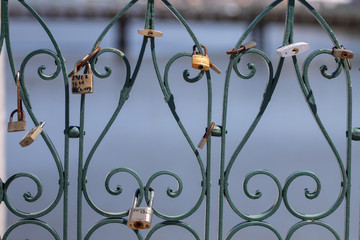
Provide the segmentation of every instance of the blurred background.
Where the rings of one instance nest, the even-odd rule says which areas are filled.
[[[123,193],[119,196],[111,196],[104,187],[105,177],[113,168],[126,167],[134,170],[145,184],[154,173],[163,170],[171,170],[183,180],[184,190],[178,198],[172,199],[166,195],[167,188],[178,189],[174,178],[163,176],[156,179],[152,186],[156,190],[154,208],[167,215],[185,214],[196,204],[201,192],[201,173],[197,161],[174,120],[161,92],[148,46],[140,71],[129,98],[111,129],[95,154],[88,172],[88,190],[93,202],[101,209],[113,212],[125,211],[130,208],[137,184],[129,174],[116,174],[109,186],[122,185]],[[304,188],[314,191],[316,186],[313,180],[305,177],[293,183],[289,195],[294,208],[301,212],[316,213],[328,210],[336,200],[340,191],[341,177],[338,164],[312,116],[299,86],[291,59],[286,60],[277,88],[263,118],[233,166],[229,180],[230,195],[238,209],[249,214],[257,214],[265,211],[273,205],[277,195],[276,184],[265,176],[254,177],[249,186],[251,192],[262,191],[263,197],[258,200],[248,199],[242,189],[242,182],[248,173],[257,169],[266,169],[274,174],[282,184],[296,170],[308,170],[316,173],[323,185],[319,197],[310,201],[304,197]],[[199,41],[207,47],[211,61],[224,71],[221,75],[211,72],[213,88],[213,121],[221,126],[224,85],[229,56],[224,52],[233,48],[250,23],[272,1],[242,1],[188,0],[170,2],[186,19]],[[43,1],[33,0],[27,2],[39,12],[54,35],[65,58],[68,73],[74,68],[76,62],[89,53],[98,37],[113,17],[126,5],[128,1],[104,0]],[[18,144],[25,132],[5,134],[6,174],[0,176],[4,181],[17,172],[32,172],[41,179],[44,189],[42,197],[34,203],[26,203],[22,196],[26,191],[36,195],[36,185],[28,179],[19,179],[12,183],[8,191],[12,204],[21,211],[34,212],[44,209],[56,198],[58,174],[54,162],[43,141],[38,140],[25,149]],[[226,165],[258,112],[268,75],[268,69],[262,59],[256,56],[246,56],[240,65],[243,72],[247,72],[246,63],[253,62],[257,67],[257,72],[253,79],[245,80],[232,75],[230,87],[226,153],[225,159]],[[27,64],[25,75],[33,109],[38,119],[47,121],[45,129],[62,157],[64,149],[64,84],[60,77],[51,81],[42,81],[36,73],[41,64],[47,66],[46,73],[51,74],[55,69],[54,60],[48,56],[37,55]],[[309,75],[320,115],[345,164],[346,158],[346,81],[344,73],[330,81],[322,77],[318,68],[325,63],[331,72],[337,69],[333,57],[320,56],[312,63]],[[108,64],[112,69],[112,75],[106,79],[95,78],[94,93],[86,97],[85,159],[115,109],[126,73],[123,60],[111,54],[102,54],[96,67],[101,73]],[[339,42],[356,54],[352,62],[354,128],[360,125],[359,41],[360,37],[359,0],[308,1],[320,12],[332,28]],[[187,68],[194,77],[198,72],[191,69],[191,58],[181,58],[171,67],[169,83],[174,96],[178,113],[195,145],[200,141],[206,127],[207,95],[206,78],[191,84],[184,81],[181,73]],[[24,58],[34,50],[53,47],[44,30],[18,1],[10,1],[10,29],[12,48],[16,65],[19,70]],[[162,74],[171,57],[180,52],[192,52],[193,41],[186,31],[160,0],[156,1],[155,28],[165,35],[156,39],[157,57]],[[124,52],[134,70],[143,38],[136,30],[144,28],[146,1],[139,1],[109,32],[100,46],[118,48]],[[282,44],[286,11],[286,1],[272,11],[246,40],[258,42],[257,47],[267,53],[276,69],[279,59],[275,52]],[[310,52],[322,48],[332,49],[333,45],[327,34],[297,0],[294,41],[310,43],[310,51],[299,56],[300,65]],[[217,239],[219,189],[220,138],[213,137],[212,145],[211,182],[211,239]],[[69,239],[76,239],[76,208],[78,139],[70,139]],[[356,173],[359,168],[359,143],[353,142],[351,239],[359,239],[360,180]],[[127,226],[109,225],[96,231],[91,239],[137,239]],[[282,203],[280,209],[268,221],[285,237],[287,232],[299,220],[292,216]],[[6,117],[16,108],[16,91],[8,62],[4,60]],[[32,226],[23,226],[11,234],[12,239],[52,239],[43,229]],[[334,239],[330,232],[318,227],[306,227],[294,235],[293,239]],[[153,239],[194,239],[186,230],[173,226],[156,231]],[[250,228],[238,233],[234,239],[276,239],[273,233],[261,228]],[[183,221],[192,226],[203,240],[205,209],[204,202],[195,214]],[[323,220],[344,236],[344,203],[336,212]],[[53,212],[42,218],[62,236],[62,201]],[[84,235],[101,217],[90,208],[84,200],[82,228]],[[225,202],[224,215],[224,235],[242,221]],[[70,95],[70,125],[79,125],[80,96]],[[20,219],[8,212],[6,223],[7,227]],[[204,164],[206,160],[206,149],[199,151]],[[155,216],[153,224],[163,221]],[[34,124],[28,118],[28,130]],[[9,120],[3,119],[4,129]]]

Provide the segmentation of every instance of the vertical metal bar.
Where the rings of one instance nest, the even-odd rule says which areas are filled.
[[[205,240],[210,240],[210,231],[211,211],[210,213],[211,207],[211,134],[207,142],[207,152],[206,173],[206,203],[205,224]],[[208,107],[207,126],[210,126],[212,119],[212,89],[210,73],[209,71],[206,72],[208,83],[207,82],[208,88]]]
[[[346,195],[346,199],[345,230],[345,240],[349,240],[350,238],[350,216],[351,210],[350,212],[351,190],[351,178],[352,150],[352,85],[350,76],[349,67],[346,63],[345,65],[345,69],[347,81],[348,105],[348,110],[347,108],[348,113],[347,126],[347,167],[346,165],[347,173],[348,183]]]
[[[82,238],[82,197],[83,191],[82,193],[83,187],[83,158],[84,140],[84,136],[85,106],[85,94],[81,94],[80,117],[80,131],[79,148],[78,169],[78,180],[77,201],[77,240],[81,240]]]

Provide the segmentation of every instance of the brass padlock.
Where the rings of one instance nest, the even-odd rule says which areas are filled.
[[[77,63],[74,69],[74,73],[72,77],[72,93],[75,94],[84,94],[93,93],[93,77],[90,64],[88,61],[87,65],[88,73],[86,74],[77,74],[78,69],[78,65]]]
[[[135,194],[133,204],[130,210],[129,211],[129,215],[128,219],[127,226],[132,229],[146,229],[150,228],[152,220],[153,212],[153,208],[152,210],[153,205],[154,195],[154,190],[150,188],[149,190],[150,196],[149,202],[147,207],[136,207],[138,200],[138,196],[140,192],[140,189],[137,190]]]
[[[10,118],[8,125],[8,132],[13,132],[24,131],[26,130],[26,126],[25,115],[24,111],[20,111],[20,114],[17,108],[16,110],[15,110],[11,113]],[[18,113],[18,121],[13,121],[13,115],[16,113]]]
[[[193,48],[192,63],[192,67],[196,69],[204,71],[208,71],[210,67],[210,60],[207,53],[207,48],[203,45],[200,46],[205,50],[205,55],[203,55],[199,52],[196,52],[196,46],[195,44]]]
[[[36,138],[40,135],[43,130],[43,126],[45,125],[45,121],[41,121],[39,126],[37,126],[30,130],[19,143],[22,147],[24,147],[28,146],[34,142]]]

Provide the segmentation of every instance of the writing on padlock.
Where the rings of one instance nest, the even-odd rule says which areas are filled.
[[[24,111],[20,111],[20,115],[17,108],[16,110],[15,110],[11,113],[10,118],[8,125],[8,132],[13,132],[24,131],[26,130],[26,126],[25,115]],[[16,113],[18,113],[18,121],[13,121],[13,115]]]
[[[19,143],[22,147],[24,147],[28,146],[34,142],[36,138],[40,135],[43,130],[44,124],[45,126],[45,121],[41,121],[39,126],[37,126],[30,130]]]
[[[133,204],[129,212],[127,226],[132,229],[146,229],[150,228],[152,220],[153,212],[153,208],[152,210],[154,198],[154,190],[151,188],[149,188],[150,197],[149,199],[148,206],[146,207],[137,207],[138,201],[138,196],[140,192],[140,188],[139,190],[138,188],[135,194]]]
[[[82,62],[78,62],[75,66],[74,71],[74,73],[72,77],[72,93],[75,94],[84,94],[93,93],[93,77],[90,64],[88,61],[87,64],[88,73],[84,74],[78,74],[78,65]]]
[[[192,63],[192,67],[196,69],[204,71],[208,71],[210,67],[210,60],[208,56],[207,48],[203,45],[200,46],[205,50],[205,55],[203,55],[199,52],[196,52],[196,45],[194,45],[193,48]]]

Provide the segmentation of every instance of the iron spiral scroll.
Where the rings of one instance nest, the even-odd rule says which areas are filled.
[[[255,214],[243,213],[235,204],[237,200],[232,198],[231,184],[229,178],[234,175],[233,164],[242,160],[239,155],[251,137],[266,110],[276,88],[286,59],[280,57],[277,68],[273,66],[272,57],[260,49],[252,48],[231,56],[226,74],[223,103],[222,128],[227,130],[230,81],[234,81],[233,75],[244,80],[256,78],[257,68],[255,63],[247,63],[248,73],[244,74],[239,68],[245,55],[256,55],[264,61],[268,70],[267,83],[257,115],[231,156],[226,156],[227,142],[226,131],[222,131],[221,142],[219,193],[218,239],[233,239],[245,229],[254,227],[267,229],[277,239],[292,239],[295,233],[309,225],[324,228],[337,239],[349,240],[351,161],[352,103],[352,89],[348,63],[343,59],[334,57],[331,49],[318,49],[308,55],[301,70],[297,56],[292,57],[295,72],[306,101],[318,127],[329,145],[336,159],[341,175],[341,184],[338,197],[328,210],[313,214],[302,213],[294,207],[288,195],[294,181],[305,176],[315,183],[315,190],[304,189],[305,199],[316,199],[321,193],[321,180],[314,172],[307,170],[300,170],[290,174],[284,183],[273,173],[264,169],[257,169],[249,173],[244,177],[242,186],[244,194],[250,199],[255,200],[262,198],[263,194],[259,189],[253,193],[249,190],[249,183],[258,176],[264,176],[274,182],[276,197],[266,212]],[[191,58],[193,54],[189,52],[181,52],[174,55],[166,64],[162,74],[157,58],[156,37],[144,36],[136,64],[133,68],[125,53],[115,48],[103,48],[89,61],[93,74],[100,79],[112,78],[112,66],[105,66],[104,72],[97,69],[97,63],[104,54],[112,54],[118,58],[125,67],[124,77],[117,104],[110,118],[87,155],[84,150],[85,130],[85,95],[81,95],[80,106],[79,145],[77,199],[77,239],[91,239],[98,230],[109,225],[126,225],[129,205],[124,203],[122,211],[108,211],[97,205],[90,192],[91,185],[87,183],[95,154],[125,105],[137,79],[147,46],[149,46],[157,80],[166,103],[183,136],[185,142],[191,150],[202,179],[197,184],[201,186],[200,192],[195,194],[195,204],[188,210],[178,215],[170,215],[154,207],[156,222],[148,232],[134,231],[133,236],[138,239],[154,239],[157,233],[168,227],[176,227],[186,231],[193,239],[215,239],[210,235],[211,223],[210,201],[211,193],[211,139],[208,140],[205,160],[203,160],[176,108],[175,95],[172,91],[170,71],[179,60]],[[9,177],[6,181],[0,180],[0,199],[11,213],[19,217],[19,221],[11,224],[1,239],[10,239],[13,232],[26,224],[40,227],[49,233],[53,239],[68,239],[69,231],[68,225],[69,199],[69,159],[70,117],[70,103],[68,75],[63,54],[53,35],[45,22],[37,12],[23,0],[18,0],[46,32],[54,50],[38,49],[28,54],[17,69],[13,55],[10,38],[8,8],[8,0],[1,0],[2,15],[0,45],[5,43],[13,76],[20,71],[21,96],[27,112],[35,125],[40,125],[35,112],[36,106],[32,106],[26,83],[27,63],[37,56],[44,55],[52,58],[56,70],[50,75],[44,73],[46,66],[39,66],[37,72],[40,79],[48,81],[63,77],[65,114],[64,118],[65,152],[61,156],[45,130],[41,134],[54,160],[59,182],[55,199],[40,211],[29,213],[14,207],[7,193],[13,182],[24,177],[36,184],[37,193],[23,193],[24,201],[32,203],[43,197],[43,185],[41,179],[32,173],[22,172]],[[314,60],[323,55],[333,58],[338,66],[330,74],[326,65],[321,66],[320,71],[324,78],[335,79],[344,71],[346,76],[348,97],[347,134],[347,156],[344,162],[318,113],[315,96],[310,84],[309,69]],[[175,172],[167,170],[156,171],[146,181],[135,171],[125,166],[120,166],[107,172],[103,186],[109,196],[120,196],[126,187],[124,183],[112,184],[117,175],[126,175],[133,179],[140,190],[139,203],[149,201],[149,188],[156,189],[156,195],[165,194],[168,199],[167,204],[171,204],[171,200],[180,197],[184,189],[183,179]],[[313,7],[305,0],[289,0],[287,4],[286,26],[283,41],[284,46],[294,42],[294,26],[295,2],[298,2],[308,9],[329,35],[335,49],[342,47],[325,21]],[[210,126],[212,119],[212,79],[209,71],[200,71],[193,77],[189,70],[184,70],[182,77],[186,82],[192,84],[205,79],[207,87],[207,107],[206,126]],[[288,212],[299,221],[290,228],[285,238],[275,226],[268,222],[279,209],[283,202]],[[240,48],[251,33],[266,16],[284,0],[277,0],[264,9],[249,26],[236,44],[235,49]],[[99,47],[111,28],[124,17],[129,10],[138,4],[139,0],[131,0],[108,24],[95,42],[92,51]],[[334,213],[342,204],[346,206],[344,238],[324,219]],[[204,54],[202,47],[189,25],[177,10],[166,0],[160,0],[185,29],[200,53]],[[62,234],[41,219],[51,213],[59,204],[63,199],[63,225]],[[84,234],[82,220],[85,201],[90,209],[102,219],[95,224]],[[225,200],[233,212],[237,215],[239,220],[224,237],[224,216]],[[154,30],[155,24],[155,0],[147,0],[145,29]],[[204,205],[204,237],[187,220],[201,209]],[[164,176],[176,181],[176,189],[169,187],[164,191],[156,188],[155,181]]]
[[[336,159],[341,175],[341,183],[338,197],[328,210],[313,214],[303,213],[296,210],[289,199],[289,190],[294,180],[304,177],[312,179],[315,184],[315,191],[304,188],[304,197],[310,200],[318,198],[321,192],[321,180],[315,173],[307,170],[300,170],[293,173],[286,179],[283,186],[279,179],[269,171],[261,169],[250,172],[243,181],[243,191],[248,198],[256,200],[262,198],[262,193],[259,189],[253,194],[248,191],[248,183],[254,176],[261,175],[268,176],[275,184],[277,197],[268,210],[264,212],[252,215],[245,213],[238,209],[231,196],[229,177],[232,173],[234,162],[241,161],[239,155],[257,127],[267,107],[276,88],[286,58],[280,57],[278,67],[274,70],[271,58],[259,49],[248,49],[237,55],[232,55],[228,68],[225,84],[222,127],[226,128],[227,122],[229,93],[231,76],[234,71],[238,78],[251,79],[256,75],[256,66],[252,63],[248,63],[249,74],[242,74],[238,68],[244,55],[255,54],[263,58],[268,68],[268,79],[258,113],[241,141],[230,158],[229,162],[225,165],[227,159],[225,155],[226,143],[226,133],[222,134],[221,169],[221,179],[220,192],[224,192],[225,198],[234,212],[245,221],[233,227],[227,235],[226,239],[234,239],[234,236],[246,228],[259,227],[270,230],[278,240],[283,238],[274,225],[266,222],[279,208],[283,201],[288,212],[300,221],[291,227],[284,239],[290,239],[294,238],[294,233],[310,225],[325,229],[336,239],[349,239],[349,224],[346,220],[343,238],[334,228],[323,219],[334,213],[339,208],[341,204],[345,204],[345,220],[349,218],[350,199],[346,196],[350,195],[351,162],[352,102],[352,94],[349,64],[346,60],[335,57],[332,49],[319,49],[310,53],[306,59],[301,71],[296,53],[292,58],[295,72],[305,99],[314,118]],[[318,113],[314,93],[310,85],[309,68],[314,59],[321,55],[330,56],[335,62],[337,66],[333,72],[329,73],[326,65],[320,66],[320,73],[324,78],[333,79],[337,77],[344,71],[347,85],[347,133],[346,137],[347,153],[345,162],[341,157],[336,146],[327,131]],[[294,43],[294,28],[295,0],[290,0],[287,4],[286,26],[283,41],[283,46]],[[236,45],[234,49],[240,48],[248,36],[263,19],[268,14],[283,1],[275,1],[262,11],[249,26]],[[299,2],[307,9],[325,30],[329,36],[334,48],[342,48],[331,29],[317,11],[306,1],[300,0]],[[220,196],[220,207],[224,202]],[[219,214],[222,214],[222,207]],[[222,232],[222,225],[219,230]]]

